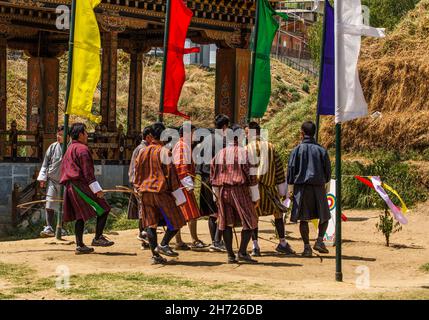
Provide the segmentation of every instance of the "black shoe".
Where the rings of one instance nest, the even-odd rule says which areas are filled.
[[[304,250],[302,254],[303,257],[312,257],[312,250],[310,245],[305,245]]]
[[[155,250],[156,253],[172,257],[177,257],[179,254],[173,251],[170,247],[171,246],[166,245],[164,246],[158,245],[156,249]]]
[[[245,255],[240,253],[238,253],[238,260],[241,261],[249,263],[256,263],[259,261],[252,259],[252,257],[248,254],[246,253]]]
[[[150,264],[154,265],[159,264],[163,264],[167,263],[167,259],[164,258],[158,255],[159,256],[153,256],[151,259],[152,263]]]
[[[228,254],[228,258],[227,263],[230,264],[237,264],[238,262],[235,255],[233,256],[229,256]]]
[[[314,244],[313,249],[321,253],[328,254],[329,252],[329,250],[328,250],[323,242],[324,241],[316,241],[315,246]]]
[[[183,242],[179,244],[176,244],[174,248],[174,249],[178,251],[188,251],[192,249],[185,243]]]
[[[149,248],[149,244],[147,244],[143,242],[141,244],[141,250],[145,250]]]
[[[297,253],[290,247],[289,243],[286,243],[286,246],[284,246],[280,244],[277,246],[275,250],[280,253],[284,254],[288,256],[290,255],[294,255]]]
[[[85,254],[89,254],[94,252],[94,248],[91,248],[84,245],[85,246],[80,246],[76,247],[75,252],[76,255]]]
[[[114,242],[109,240],[103,235],[101,235],[98,240],[94,238],[92,242],[92,246],[108,247],[114,245]]]
[[[252,251],[251,256],[256,257],[261,257],[260,248],[254,248]]]

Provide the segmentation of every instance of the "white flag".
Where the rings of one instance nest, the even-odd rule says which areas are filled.
[[[368,107],[364,97],[359,78],[357,65],[361,46],[361,36],[384,37],[384,29],[370,27],[363,24],[363,20],[361,0],[335,0],[337,36],[336,41],[338,42],[336,59],[337,69],[337,79],[336,80],[338,100],[336,103],[335,118],[336,123],[344,122],[368,115]]]

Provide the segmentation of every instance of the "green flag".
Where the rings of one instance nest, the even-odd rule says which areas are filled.
[[[279,24],[274,17],[276,15],[288,20],[288,15],[276,12],[270,5],[267,0],[257,0],[259,3],[257,20],[255,30],[254,44],[256,44],[256,48],[254,48],[253,68],[253,72],[250,102],[250,118],[261,118],[266,111],[270,99],[271,89],[270,54],[274,37],[279,27]]]

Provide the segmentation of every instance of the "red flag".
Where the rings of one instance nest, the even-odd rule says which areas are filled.
[[[355,178],[363,183],[369,187],[373,189],[375,189],[373,183],[369,180],[363,177],[359,176],[355,176]]]
[[[186,79],[183,58],[184,54],[199,52],[199,48],[184,49],[187,31],[193,15],[192,11],[188,9],[182,0],[171,0],[170,7],[169,32],[167,49],[164,98],[164,107],[163,112],[178,115],[188,119],[190,117],[182,113],[177,110],[177,106],[183,85]]]

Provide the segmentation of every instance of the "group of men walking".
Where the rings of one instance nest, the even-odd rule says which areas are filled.
[[[179,131],[180,139],[169,149],[163,135],[166,129],[162,123],[157,122],[143,130],[143,140],[133,152],[129,170],[129,178],[132,189],[128,210],[128,218],[139,220],[139,238],[142,242],[142,248],[149,247],[152,253],[152,264],[162,264],[168,261],[162,256],[177,257],[180,250],[203,250],[227,252],[227,263],[247,262],[256,263],[255,258],[261,255],[258,239],[258,217],[273,215],[275,228],[279,239],[276,251],[287,256],[296,254],[286,240],[285,231],[285,200],[292,196],[291,222],[300,222],[300,230],[304,245],[303,256],[312,256],[312,248],[309,242],[308,220],[319,219],[319,234],[313,249],[323,253],[329,253],[323,241],[330,216],[326,195],[325,184],[329,183],[331,174],[328,152],[314,141],[315,124],[307,121],[301,126],[302,142],[291,153],[286,174],[279,156],[273,145],[261,137],[261,129],[255,121],[244,128],[236,124],[231,125],[228,116],[218,115],[215,119],[216,130],[197,142],[185,136],[193,136],[195,128],[190,125],[188,132],[183,125]],[[102,234],[110,208],[106,201],[101,187],[95,178],[93,161],[87,145],[88,135],[84,124],[73,124],[70,131],[71,143],[61,162],[61,175],[57,181],[65,186],[64,197],[64,222],[75,221],[76,254],[90,253],[94,250],[83,243],[84,222],[93,217],[97,217],[96,233],[91,246],[110,246],[114,244]],[[198,237],[197,220],[206,215],[212,243],[208,246]],[[241,227],[241,241],[236,255],[233,248],[234,227]],[[192,241],[189,246],[182,240],[180,231],[187,223]],[[202,181],[198,200],[194,192],[197,177]],[[158,226],[162,226],[165,232],[159,244],[157,231]],[[252,239],[252,254],[248,254],[248,245]],[[175,237],[176,246],[172,248],[169,243]],[[195,162],[195,155],[202,161]]]

